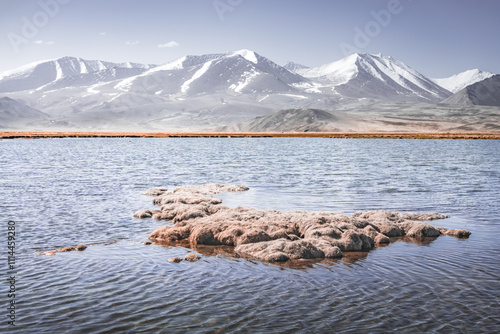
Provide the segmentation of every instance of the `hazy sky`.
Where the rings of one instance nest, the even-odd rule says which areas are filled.
[[[338,60],[355,51],[390,55],[430,77],[446,77],[465,70],[476,68],[500,74],[500,0],[282,0],[0,0],[0,72],[18,67],[33,61],[69,56],[118,62],[129,61],[144,63],[160,64],[188,54],[218,53],[242,49],[250,49],[280,64],[290,60],[309,66],[315,66]]]

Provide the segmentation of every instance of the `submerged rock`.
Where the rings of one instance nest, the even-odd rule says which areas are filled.
[[[184,258],[185,261],[191,262],[195,262],[199,260],[200,258],[201,260],[201,256],[197,255],[199,254],[193,253],[189,253],[191,254],[187,254]]]
[[[74,247],[74,248],[79,251],[82,251],[86,249],[88,247],[85,245],[80,244]]]
[[[465,230],[451,230],[441,227],[436,227],[422,221],[430,221],[447,217],[437,213],[409,213],[378,211],[360,212],[349,215],[343,213],[298,211],[282,212],[274,210],[259,210],[248,207],[229,208],[220,204],[221,200],[211,196],[224,191],[246,191],[248,187],[240,185],[207,184],[199,186],[185,186],[176,188],[173,192],[165,192],[154,198],[153,203],[162,206],[157,213],[146,210],[138,211],[134,216],[144,218],[151,213],[151,217],[174,222],[173,226],[161,226],[150,234],[149,239],[154,242],[165,243],[187,241],[192,245],[216,245],[235,246],[234,251],[239,255],[266,261],[282,261],[303,259],[341,258],[344,252],[366,252],[377,246],[390,243],[392,237],[409,237],[417,239],[434,238],[444,234],[466,239],[471,233]]]
[[[446,235],[455,237],[460,238],[467,238],[470,236],[471,232],[463,229],[447,229],[449,230],[445,230],[444,233]]]
[[[70,246],[64,247],[57,249],[49,251],[44,252],[43,254],[46,255],[50,255],[48,256],[54,255],[59,252],[81,251],[84,251],[87,247],[86,245],[81,244],[74,246]]]
[[[168,191],[168,189],[163,187],[156,187],[158,188],[153,188],[146,191],[142,193],[142,195],[149,196],[155,196],[153,197],[159,196]]]
[[[151,218],[153,215],[152,211],[148,210],[138,210],[134,215],[134,217],[139,218]]]

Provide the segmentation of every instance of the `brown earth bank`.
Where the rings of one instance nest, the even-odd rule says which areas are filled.
[[[222,192],[236,192],[249,190],[243,185],[204,184],[197,186],[180,186],[170,192],[165,188],[156,188],[148,190],[145,194],[154,196],[153,203],[161,208],[157,210],[139,210],[133,216],[143,219],[150,218],[169,221],[173,223],[158,228],[150,234],[149,239],[158,244],[171,245],[177,243],[189,244],[194,250],[197,245],[232,246],[238,256],[270,262],[280,262],[304,259],[328,259],[343,258],[347,252],[368,252],[376,247],[389,244],[395,237],[419,242],[445,235],[461,238],[469,238],[470,232],[466,230],[450,229],[435,226],[422,222],[448,218],[440,213],[415,213],[379,211],[359,212],[349,215],[343,213],[325,212],[259,210],[249,207],[241,207],[231,208],[221,205],[222,200],[212,195]]]
[[[62,132],[40,131],[0,131],[0,139],[9,139],[26,138],[30,139],[45,138],[76,138],[83,137],[87,138],[100,137],[150,138],[172,138],[195,137],[237,138],[258,137],[290,137],[345,138],[377,138],[400,139],[500,139],[500,132],[449,132],[443,133],[421,132],[315,132],[90,132]]]

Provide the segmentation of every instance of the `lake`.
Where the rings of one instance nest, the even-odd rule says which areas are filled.
[[[7,245],[8,221],[15,222],[16,241],[15,248],[15,333],[241,333],[422,332],[488,333],[500,331],[500,204],[500,140],[451,140],[276,138],[64,138],[59,139],[21,139],[0,141],[0,196],[2,243],[2,330],[9,329]],[[432,225],[471,230],[469,240],[443,236],[425,243],[395,242],[367,253],[356,253],[342,259],[306,263],[299,267],[258,262],[232,256],[230,248],[200,247],[195,250],[203,257],[199,262],[169,263],[168,258],[186,255],[192,249],[143,244],[151,232],[166,222],[136,219],[131,215],[139,209],[156,209],[150,198],[140,194],[151,187],[165,186],[171,190],[177,186],[204,183],[236,183],[251,187],[247,192],[218,194],[226,206],[250,206],[261,209],[331,211],[351,213],[368,210],[435,212],[450,215],[448,219],[432,222]],[[84,252],[59,253],[53,256],[41,255],[44,251],[78,244],[90,245]]]

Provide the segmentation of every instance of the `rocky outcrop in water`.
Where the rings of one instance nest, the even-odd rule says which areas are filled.
[[[195,262],[202,258],[202,257],[195,253],[189,253],[183,258],[177,257],[173,257],[168,259],[169,262],[178,263],[179,263],[184,260],[184,261],[191,262]]]
[[[81,251],[84,251],[87,247],[86,245],[80,244],[79,245],[73,246],[69,246],[53,250],[44,252],[43,254],[46,255],[54,255],[59,252]]]
[[[248,207],[229,208],[221,205],[222,201],[212,195],[225,191],[246,191],[247,187],[240,185],[205,184],[200,186],[185,186],[176,188],[173,192],[165,192],[154,198],[153,203],[160,206],[159,210],[140,210],[134,216],[141,218],[151,218],[171,221],[175,224],[160,227],[150,234],[149,239],[157,243],[169,243],[188,240],[190,244],[235,246],[234,251],[239,255],[265,261],[284,261],[298,259],[341,258],[344,252],[361,251],[368,251],[379,245],[390,243],[392,237],[409,237],[417,239],[430,238],[446,235],[465,238],[471,235],[469,231],[448,229],[431,225],[421,221],[429,221],[447,218],[439,213],[409,213],[380,211],[360,212],[349,215],[342,213],[297,211],[283,212],[272,210],[259,210]]]
[[[153,197],[159,196],[166,192],[169,189],[162,187],[156,187],[158,188],[153,188],[146,191],[142,193],[142,195],[149,196],[155,196]]]

